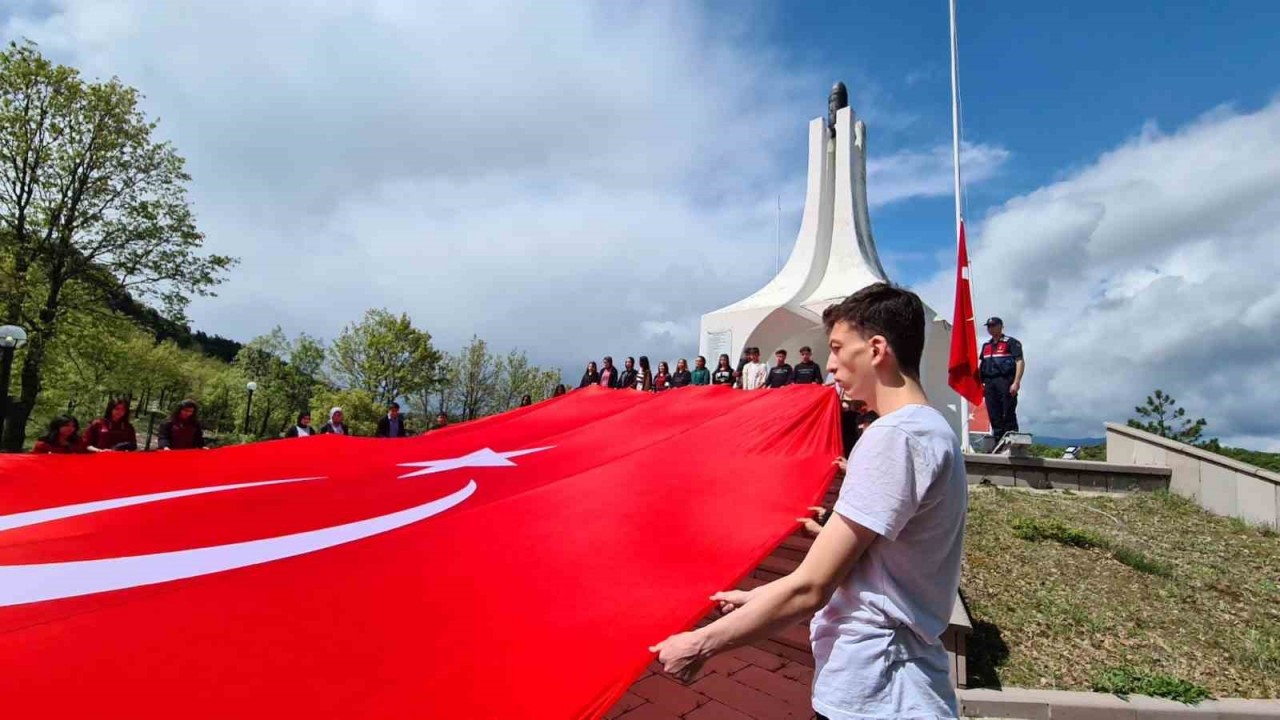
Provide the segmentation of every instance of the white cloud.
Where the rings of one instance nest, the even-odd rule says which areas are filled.
[[[499,347],[520,345],[545,361],[622,352],[673,353],[689,342],[686,331],[659,334],[647,348],[642,323],[682,320],[764,280],[772,247],[773,188],[804,171],[779,150],[805,133],[797,92],[802,83],[734,27],[748,18],[712,20],[692,5],[404,2],[168,2],[64,0],[48,8],[14,10],[1,33],[38,41],[43,51],[96,77],[115,75],[146,93],[146,109],[161,118],[161,132],[189,159],[194,201],[211,249],[244,259],[217,299],[195,303],[192,314],[201,328],[245,338],[276,324],[329,336],[372,305],[407,311],[451,348],[477,331]],[[759,267],[739,260],[748,250],[761,256]],[[817,113],[823,96],[803,101]]]
[[[200,329],[245,339],[274,327],[331,337],[371,306],[407,312],[450,350],[477,333],[497,348],[524,347],[535,360],[577,369],[578,358],[648,354],[656,359],[694,355],[699,314],[757,290],[774,270],[775,194],[803,197],[805,120],[824,111],[829,78],[808,78],[741,30],[753,22],[750,11],[712,17],[697,4],[339,0],[324,2],[59,0],[21,5],[0,18],[0,38],[33,38],[45,53],[94,77],[117,76],[146,94],[145,108],[188,161],[195,207],[210,250],[242,258],[216,299],[197,299],[190,313]],[[943,149],[897,154],[871,163],[873,196],[878,203],[949,192],[950,156]],[[871,85],[862,84],[860,111],[878,133],[898,121]],[[972,181],[996,170],[1007,154],[996,147],[972,147]]]
[[[952,196],[954,186],[953,150],[950,145],[935,147],[927,151],[903,151],[885,156],[877,156],[874,147],[869,148],[867,167],[868,203],[874,207],[913,198]],[[995,176],[1010,157],[1009,150],[993,145],[964,143],[961,147],[961,164],[966,184],[978,184]]]
[[[1280,446],[1280,357],[1276,340],[1280,333],[1280,151],[1280,100],[1247,115],[1220,108],[1177,132],[1163,133],[1152,127],[1064,180],[1011,200],[990,213],[970,237],[978,316],[1002,315],[1011,334],[1024,341],[1029,368],[1019,417],[1033,430],[1047,435],[1100,434],[1100,420],[1124,421],[1149,392],[1158,387],[1170,392],[1192,413],[1207,417],[1211,434],[1254,447]],[[954,269],[944,267],[921,291],[936,308],[951,308]]]

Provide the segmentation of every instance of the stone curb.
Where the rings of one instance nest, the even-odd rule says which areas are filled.
[[[1185,718],[1223,720],[1247,720],[1280,719],[1280,700],[1223,699],[1206,701],[1192,706],[1173,701],[1134,695],[1127,699],[1099,693],[1007,688],[1003,690],[979,689],[958,690],[962,716],[974,718],[1013,718],[1024,720],[1172,720]]]

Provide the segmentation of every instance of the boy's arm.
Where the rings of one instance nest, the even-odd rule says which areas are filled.
[[[837,513],[824,527],[800,566],[791,574],[751,591],[749,598],[739,609],[698,630],[674,635],[652,648],[667,672],[682,680],[692,679],[706,660],[721,652],[765,638],[811,615],[825,604],[835,590],[848,575],[855,563],[878,536],[875,532]],[[735,596],[731,592],[712,596],[716,600],[727,600]]]

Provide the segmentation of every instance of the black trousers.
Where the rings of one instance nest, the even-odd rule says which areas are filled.
[[[1017,397],[1010,394],[1013,377],[1006,377],[987,378],[984,382],[984,397],[994,439],[997,443],[1005,433],[1019,431],[1016,413]]]

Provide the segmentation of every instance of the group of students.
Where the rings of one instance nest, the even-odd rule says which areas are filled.
[[[130,404],[128,398],[111,398],[102,416],[97,418],[81,434],[79,421],[72,415],[60,415],[52,419],[45,434],[36,441],[31,452],[35,454],[64,454],[133,451],[139,450],[136,431],[130,420]],[[158,428],[156,438],[158,450],[175,450],[198,449],[206,447],[206,439],[198,417],[198,403],[189,399],[181,402]],[[283,437],[292,438],[324,434],[351,435],[355,434],[345,422],[342,408],[336,407],[329,412],[329,421],[318,429],[313,427],[310,412],[304,411],[297,416],[296,422],[283,433]],[[397,403],[391,403],[385,416],[379,420],[375,437],[401,437],[410,435]],[[437,430],[450,424],[446,413],[439,413],[431,430]]]
[[[341,407],[333,407],[329,413],[329,421],[317,430],[313,426],[310,412],[304,411],[299,414],[294,425],[285,431],[284,437],[288,438],[307,437],[317,435],[329,434],[352,436],[356,434],[345,422],[345,417]],[[387,412],[379,419],[373,436],[390,438],[406,437],[412,434],[397,402],[392,402],[387,407]],[[437,413],[435,424],[423,433],[441,429],[449,425],[447,413]]]
[[[801,361],[794,366],[787,363],[788,352],[782,348],[775,352],[775,363],[771,368],[760,361],[760,348],[751,346],[745,349],[736,369],[732,365],[728,354],[721,354],[715,369],[708,369],[705,357],[698,356],[691,370],[684,358],[677,360],[675,372],[670,371],[667,361],[659,361],[656,373],[651,370],[649,357],[640,356],[638,367],[635,358],[626,358],[623,370],[615,368],[612,357],[604,356],[601,368],[593,361],[589,362],[578,387],[597,386],[616,389],[633,389],[648,392],[657,392],[694,385],[724,385],[750,390],[781,387],[792,384],[822,384],[826,377],[822,367],[812,360],[812,349],[806,345],[800,349]]]
[[[138,449],[136,430],[130,421],[130,404],[127,398],[111,398],[102,416],[94,419],[81,435],[79,421],[72,415],[59,415],[51,420],[46,433],[36,441],[32,450],[35,454],[61,454],[133,451]],[[161,451],[205,448],[205,439],[198,417],[198,404],[192,400],[183,400],[157,430],[157,446]]]

